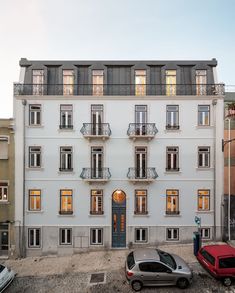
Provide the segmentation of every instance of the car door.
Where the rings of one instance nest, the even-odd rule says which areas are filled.
[[[227,256],[225,257],[219,257],[218,262],[218,274],[220,277],[227,276],[234,276],[235,278],[235,256]]]

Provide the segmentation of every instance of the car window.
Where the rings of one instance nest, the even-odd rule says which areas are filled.
[[[128,255],[127,260],[127,265],[129,269],[132,269],[134,267],[135,263],[133,252],[132,252]]]
[[[167,272],[168,270],[168,268],[162,264],[157,262],[144,262],[139,264],[139,268],[141,271],[148,272]]]
[[[0,266],[0,274],[5,268],[5,267],[1,265]]]
[[[176,269],[177,266],[175,261],[173,257],[168,253],[160,250],[157,250],[158,254],[159,254],[160,260],[163,264],[164,263],[174,269]]]
[[[215,258],[205,250],[203,248],[200,253],[201,253],[201,254],[210,264],[214,266],[215,264]]]
[[[219,268],[235,268],[235,257],[226,257],[228,258],[223,258],[219,259]]]

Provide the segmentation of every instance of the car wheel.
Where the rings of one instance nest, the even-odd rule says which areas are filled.
[[[185,278],[181,278],[177,281],[177,285],[180,289],[184,289],[188,287],[189,285],[189,281]]]
[[[133,290],[136,291],[140,291],[141,290],[143,286],[142,282],[138,281],[133,281],[131,285]]]
[[[231,286],[232,282],[232,279],[230,277],[226,277],[222,279],[222,281],[223,285],[227,287]]]

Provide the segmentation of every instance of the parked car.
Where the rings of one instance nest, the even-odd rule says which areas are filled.
[[[0,293],[2,293],[10,284],[13,280],[15,276],[15,272],[12,270],[0,264]]]
[[[230,286],[232,282],[232,280],[235,276],[235,248],[232,247],[226,244],[227,245],[210,245],[202,247],[199,251],[197,255],[197,258],[201,265],[214,277],[221,280],[224,285],[226,286]]]
[[[192,281],[193,275],[192,271],[183,259],[178,256],[174,254],[170,254],[166,252],[156,249],[145,248],[143,249],[137,249],[132,252],[127,256],[126,263],[126,275],[127,279],[133,290],[137,291],[141,290],[143,286],[161,286],[176,285],[180,288],[184,289],[187,288]]]

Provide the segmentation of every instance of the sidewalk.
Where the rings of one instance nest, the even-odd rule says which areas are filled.
[[[116,250],[94,251],[81,253],[70,256],[30,257],[24,259],[10,260],[6,260],[1,262],[15,271],[19,277],[32,276],[36,276],[40,277],[44,276],[82,272],[80,273],[88,272],[117,270],[123,268],[127,255],[130,251],[128,248],[123,250]],[[172,244],[170,245],[166,245],[158,246],[158,248],[167,251],[167,252],[176,254],[183,258],[189,265],[197,262],[197,261],[193,253],[193,244]],[[211,242],[207,244],[213,244]]]

